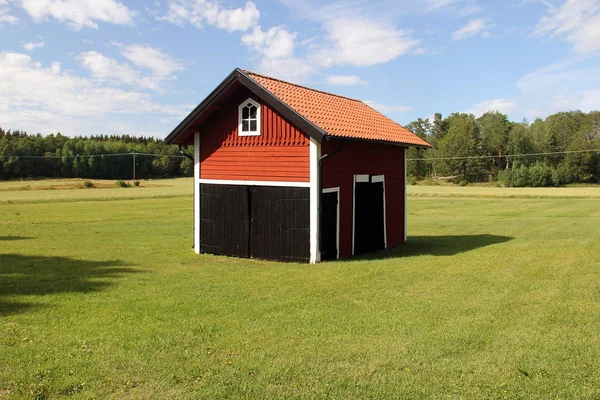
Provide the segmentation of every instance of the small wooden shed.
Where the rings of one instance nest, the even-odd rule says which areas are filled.
[[[171,144],[194,145],[194,248],[195,252],[275,260],[317,262],[380,250],[401,244],[406,240],[406,148],[410,146],[429,147],[428,143],[361,101],[316,90],[237,68],[164,139]]]

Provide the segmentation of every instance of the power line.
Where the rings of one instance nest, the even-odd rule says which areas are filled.
[[[585,150],[577,150],[554,152],[532,153],[525,154],[503,155],[489,155],[475,156],[453,157],[427,158],[419,158],[407,159],[407,161],[425,161],[448,160],[454,160],[477,159],[482,159],[505,158],[515,158],[533,156],[555,155],[562,154],[584,153],[591,152],[600,152],[600,149],[587,149]]]
[[[182,155],[172,155],[143,153],[131,152],[129,153],[118,153],[96,154],[70,155],[0,155],[2,159],[10,158],[33,159],[51,159],[74,158],[79,158],[88,157],[86,158],[103,157],[134,156],[160,157],[175,158],[186,158]],[[447,160],[481,159],[508,158],[515,158],[533,156],[558,155],[561,154],[586,153],[591,152],[600,152],[600,149],[587,149],[583,150],[575,150],[555,152],[528,153],[526,154],[500,155],[462,156],[464,157],[447,157],[417,158],[407,159],[407,161],[424,161]]]
[[[185,158],[185,156],[179,155],[169,155],[159,154],[141,153],[121,153],[99,154],[70,155],[45,155],[41,156],[31,155],[0,155],[0,158],[6,159],[7,158],[37,159],[51,159],[74,158],[80,158],[87,157],[85,158],[104,157],[129,156],[146,156],[157,157],[180,158]]]

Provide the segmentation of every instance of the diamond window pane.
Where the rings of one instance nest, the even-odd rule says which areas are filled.
[[[249,130],[249,121],[245,120],[243,120],[242,123],[242,131],[244,132],[248,132]]]
[[[251,120],[250,123],[250,131],[255,132],[257,131],[257,121],[255,120]]]
[[[249,117],[249,109],[248,107],[244,107],[243,109],[242,107],[242,119],[248,119]]]
[[[250,118],[256,118],[257,114],[257,107],[253,106],[249,108],[250,112]]]

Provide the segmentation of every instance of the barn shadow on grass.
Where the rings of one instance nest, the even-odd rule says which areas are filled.
[[[33,237],[15,236],[0,236],[0,241],[12,241],[29,240],[34,239]]]
[[[416,256],[426,255],[435,256],[451,256],[492,245],[508,242],[515,238],[511,237],[486,234],[480,234],[476,235],[433,236],[410,236],[407,242],[391,249],[363,255],[352,258],[347,260],[363,259],[368,260],[409,257]]]
[[[92,261],[61,257],[30,256],[17,254],[0,254],[0,317],[23,312],[40,307],[39,303],[27,303],[13,297],[18,296],[41,296],[59,293],[91,293],[107,289],[114,284],[116,279],[125,274],[142,272],[118,260],[112,261]]]

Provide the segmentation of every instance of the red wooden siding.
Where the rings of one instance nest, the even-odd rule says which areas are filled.
[[[404,148],[402,147],[365,142],[345,140],[342,150],[323,161],[323,188],[340,187],[340,242],[339,249],[340,257],[352,256],[353,193],[354,175],[364,174],[375,175],[385,175],[387,244],[388,248],[404,243],[405,195]],[[322,148],[322,155],[326,154],[339,147],[340,140],[323,141]]]
[[[309,139],[294,126],[246,90],[241,90],[200,126],[200,154],[201,160],[200,179],[269,181],[309,182],[310,172]],[[250,97],[261,104],[261,136],[238,136],[238,106]]]

